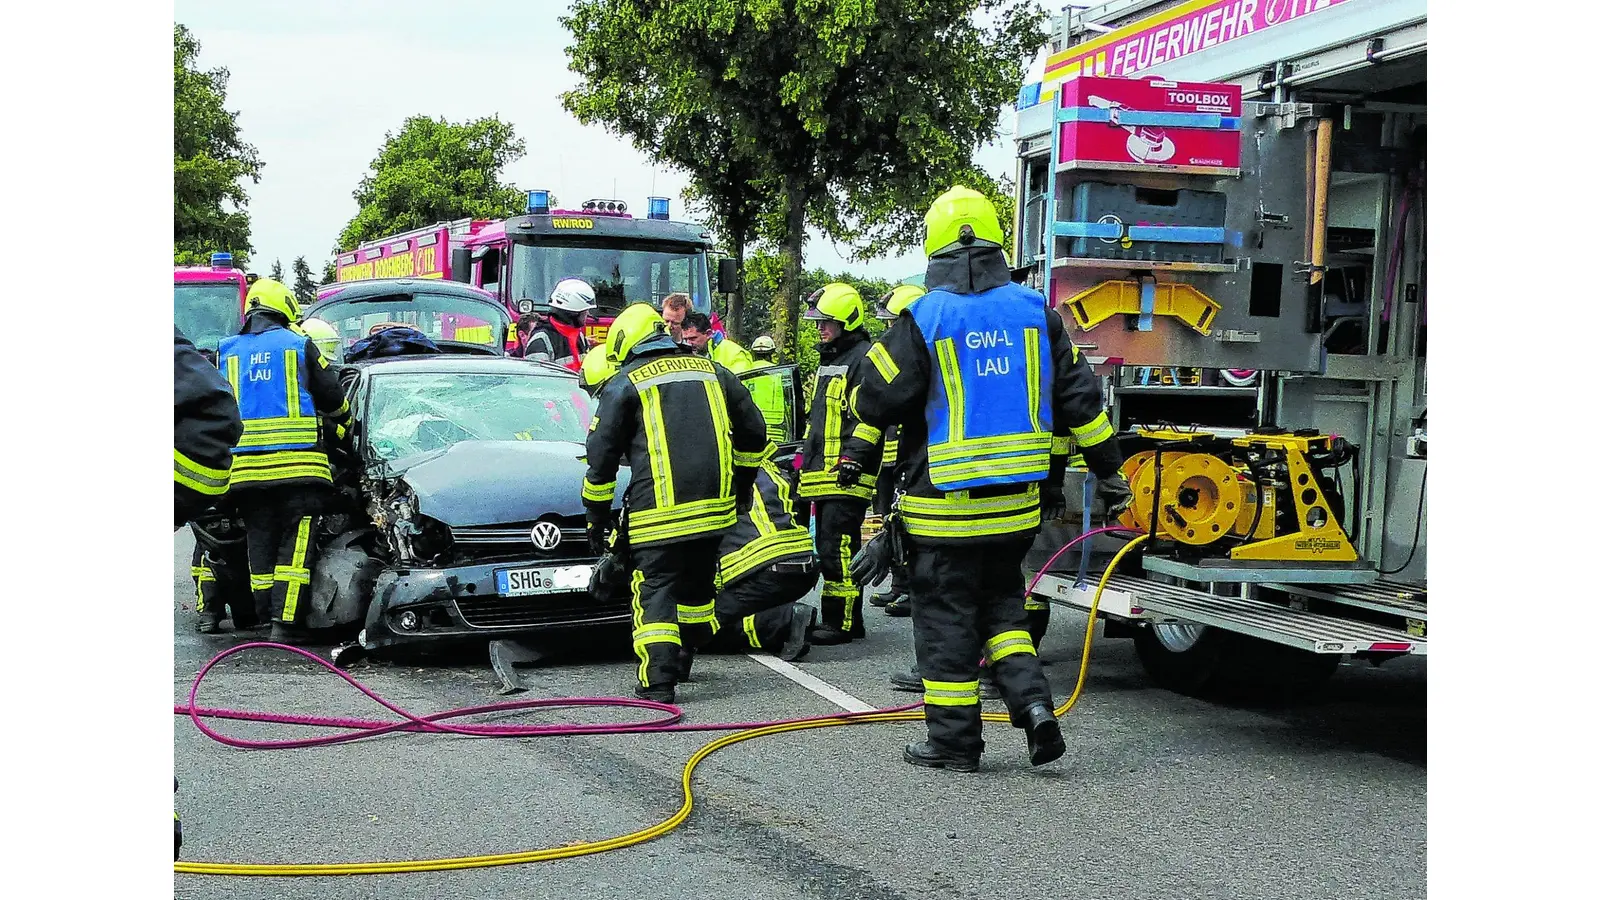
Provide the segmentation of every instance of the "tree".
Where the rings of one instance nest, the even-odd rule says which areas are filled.
[[[299,256],[292,262],[292,270],[294,282],[291,288],[296,298],[302,306],[308,306],[316,300],[318,284],[313,280],[311,269],[304,256]]]
[[[245,209],[248,199],[241,178],[259,182],[262,165],[255,147],[241,140],[236,113],[225,109],[228,69],[199,70],[196,65],[200,44],[182,24],[174,25],[174,235],[176,264],[206,264],[212,251],[231,251],[236,266],[245,266],[251,249],[249,216]]]
[[[321,284],[324,285],[335,283],[337,277],[336,258],[330,258],[323,268]]]
[[[284,272],[281,264],[281,260],[275,259],[269,273],[269,279],[280,282],[284,282]]]
[[[526,146],[511,125],[491,116],[458,124],[425,116],[408,117],[398,133],[386,133],[385,141],[353,195],[361,208],[339,236],[339,249],[348,251],[363,241],[400,231],[463,217],[494,219],[512,216],[522,208],[522,195],[512,186],[499,181],[504,168],[525,154]]]
[[[662,162],[685,172],[691,180],[684,194],[689,204],[730,247],[741,274],[745,270],[746,247],[755,240],[759,212],[772,202],[773,183],[763,177],[761,156],[746,146],[718,108],[673,92],[686,84],[671,85],[655,76],[656,59],[632,33],[631,19],[608,6],[593,3],[579,3],[561,21],[577,41],[568,51],[569,69],[584,76],[577,88],[562,95],[563,106],[584,124],[599,123]],[[725,321],[734,338],[745,339],[742,285],[734,286]]]
[[[634,91],[660,100],[609,99],[613,105],[635,104],[638,114],[724,122],[737,156],[750,156],[776,201],[758,216],[757,234],[777,241],[785,265],[772,327],[781,346],[792,346],[803,277],[803,247],[808,221],[836,240],[864,244],[863,257],[918,243],[920,214],[940,191],[974,175],[972,153],[994,136],[1000,108],[1016,95],[1025,62],[1043,45],[1042,13],[1032,0],[882,0],[862,2],[687,0],[662,5],[641,0],[578,0],[568,21],[582,47],[620,35],[630,37],[631,49],[573,56],[586,91],[605,98]]]

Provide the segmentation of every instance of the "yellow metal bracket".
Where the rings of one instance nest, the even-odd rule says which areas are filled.
[[[1080,328],[1089,330],[1118,314],[1141,315],[1141,285],[1133,281],[1107,281],[1074,295],[1065,302]],[[1164,282],[1155,284],[1153,314],[1174,317],[1201,334],[1208,334],[1221,305],[1187,283]]]

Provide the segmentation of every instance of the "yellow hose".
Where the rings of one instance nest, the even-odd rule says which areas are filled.
[[[664,835],[682,824],[693,810],[692,776],[697,766],[716,751],[748,740],[787,732],[851,725],[919,721],[924,717],[920,710],[782,724],[746,730],[719,737],[698,749],[687,761],[681,773],[682,804],[672,816],[656,824],[628,834],[573,845],[488,855],[403,861],[317,864],[269,864],[176,862],[174,869],[181,874],[249,876],[255,877],[367,875],[390,874],[502,866],[578,857],[632,846]],[[1066,714],[1080,698],[1086,679],[1096,616],[1101,596],[1114,570],[1125,555],[1149,536],[1139,535],[1119,550],[1101,577],[1091,603],[1077,684],[1069,698],[1055,710],[1057,717]],[[1009,722],[1008,716],[991,712],[982,716],[985,722]]]

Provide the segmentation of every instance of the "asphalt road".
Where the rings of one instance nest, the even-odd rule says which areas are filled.
[[[996,897],[1153,898],[1403,898],[1424,896],[1426,849],[1426,667],[1417,661],[1343,667],[1318,701],[1286,709],[1229,708],[1151,688],[1127,641],[1096,642],[1086,694],[1064,721],[1068,756],[1041,770],[1028,767],[1021,732],[987,723],[983,772],[965,775],[909,767],[898,754],[921,730],[911,723],[828,729],[758,739],[720,752],[698,768],[695,809],[685,826],[660,839],[600,855],[513,867],[372,877],[278,879],[175,875],[177,898],[294,898],[585,897],[939,898],[991,900]],[[304,750],[244,751],[217,744],[180,718],[175,724],[175,765],[189,861],[324,862],[464,856],[548,847],[624,834],[665,818],[678,807],[680,766],[711,734],[497,740],[405,735]],[[381,718],[387,715],[331,674],[283,654],[236,656],[215,669],[200,695],[202,705]],[[839,707],[744,656],[702,658],[678,698],[693,721],[739,721],[836,712]],[[911,660],[910,625],[870,608],[867,641],[813,651],[799,667],[873,706],[898,705],[916,698],[889,690],[884,676]],[[361,663],[350,673],[404,708],[421,713],[500,700],[486,658],[427,668]],[[524,674],[534,697],[625,695],[633,667],[624,649],[592,653]],[[241,638],[194,633],[187,533],[179,534],[174,555],[175,700],[185,699],[195,672],[211,655]],[[1076,675],[1085,618],[1059,608],[1041,653],[1060,702]],[[304,735],[306,730],[223,722],[228,733],[265,738]]]

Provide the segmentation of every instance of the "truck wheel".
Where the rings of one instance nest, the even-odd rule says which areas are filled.
[[[1223,666],[1224,633],[1203,625],[1184,623],[1157,623],[1134,630],[1134,647],[1146,673],[1161,687],[1181,694],[1202,695],[1214,684]]]

